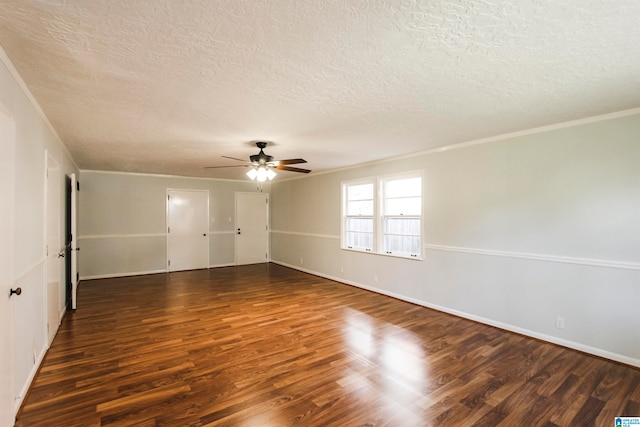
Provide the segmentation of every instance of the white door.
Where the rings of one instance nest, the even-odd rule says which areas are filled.
[[[10,290],[13,284],[13,258],[14,194],[15,122],[4,112],[4,108],[0,103],[0,192],[4,201],[0,205],[0,426],[13,426],[15,414],[14,409],[14,371],[15,361],[14,357],[13,312],[12,301],[20,296],[14,295],[10,296]]]
[[[269,258],[268,201],[268,194],[260,193],[236,193],[236,264],[239,265],[262,263],[268,262]]]
[[[62,260],[59,254],[64,254],[64,247],[61,243],[60,235],[61,231],[60,214],[60,188],[62,183],[60,171],[58,163],[47,152],[46,159],[46,209],[47,215],[46,232],[47,240],[46,244],[47,262],[47,322],[48,344],[52,342],[59,325],[60,315],[59,309],[60,305],[59,297],[61,293],[61,272]]]
[[[71,258],[71,307],[74,311],[77,307],[77,289],[78,281],[77,258],[77,252],[79,249],[77,246],[77,209],[76,211],[77,201],[78,183],[75,174],[71,174],[71,198],[70,202],[71,206],[70,216],[71,226],[71,246],[70,250]]]
[[[207,190],[171,190],[167,191],[167,233],[168,271],[176,271],[209,268],[209,194]]]

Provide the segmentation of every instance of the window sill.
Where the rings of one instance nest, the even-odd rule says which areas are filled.
[[[342,250],[368,254],[398,258],[404,259],[413,260],[423,261],[424,259],[421,255],[413,256],[409,255],[389,253],[383,252],[376,252],[372,250],[345,247],[341,247]]]

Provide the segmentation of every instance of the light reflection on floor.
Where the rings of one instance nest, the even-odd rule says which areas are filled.
[[[350,308],[345,308],[345,327],[343,333],[345,347],[350,349],[354,357],[353,363],[345,370],[342,380],[338,382],[346,392],[363,398],[379,400],[392,413],[402,413],[405,418],[413,418],[415,422],[421,419],[419,402],[425,398],[424,390],[428,384],[428,367],[424,365],[425,356],[420,339],[413,333],[399,327],[379,320],[369,315]]]

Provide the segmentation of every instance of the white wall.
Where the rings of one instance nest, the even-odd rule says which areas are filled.
[[[15,156],[14,165],[15,175],[14,184],[15,196],[9,199],[3,198],[3,203],[8,203],[13,209],[14,240],[13,245],[13,287],[22,287],[22,296],[12,298],[13,322],[17,329],[12,342],[1,344],[14,346],[16,353],[14,370],[15,380],[16,410],[21,402],[28,387],[47,348],[46,282],[45,229],[46,222],[45,211],[45,178],[46,150],[61,167],[61,186],[59,207],[64,208],[63,175],[78,172],[74,162],[45,118],[40,109],[4,52],[0,49],[0,107],[11,115],[15,125]],[[64,227],[59,231],[64,242]],[[59,325],[51,325],[54,329]]]
[[[293,180],[272,183],[272,261],[351,284],[638,366],[640,360],[640,253],[640,111],[636,110],[477,144],[469,142],[450,149]],[[424,169],[425,255],[423,262],[340,250],[340,181],[417,169]],[[555,328],[556,316],[565,318],[565,329]]]
[[[166,189],[203,189],[209,192],[210,215],[209,236],[211,267],[235,264],[235,191],[247,192],[256,191],[256,184],[250,181],[235,181],[90,171],[81,171],[80,179],[79,208],[79,265],[81,279],[121,276],[162,272],[167,271],[166,222]],[[265,185],[264,191],[268,192],[269,185]]]

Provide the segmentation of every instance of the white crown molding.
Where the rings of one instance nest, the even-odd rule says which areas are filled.
[[[640,114],[640,107],[585,118],[538,127],[521,131],[514,132],[473,140],[452,144],[403,155],[358,164],[345,167],[319,171],[312,175],[315,176],[340,172],[363,167],[376,165],[422,156],[437,154],[446,151],[454,150],[482,144],[494,142],[547,132],[555,130],[573,127]],[[311,178],[311,174],[309,175],[298,176],[280,180],[279,182],[284,182],[298,179]]]
[[[6,67],[13,79],[23,92],[40,117],[44,122],[72,163],[75,169],[79,169],[73,157],[55,129],[43,111],[39,104],[11,61],[2,47],[0,45],[0,60]]]
[[[133,172],[111,171],[96,170],[86,169],[79,169],[80,173],[91,173],[102,174],[123,175],[136,176],[153,177],[162,178],[194,180],[215,181],[239,182],[243,183],[252,181],[233,179],[214,178],[202,177],[195,177],[176,175],[157,174],[147,173]]]

